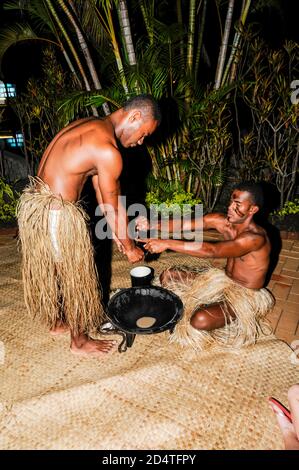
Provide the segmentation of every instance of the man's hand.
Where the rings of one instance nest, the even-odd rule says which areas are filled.
[[[275,412],[278,424],[280,428],[284,441],[286,450],[299,450],[299,384],[294,384],[296,385],[291,386],[288,392],[288,399],[290,407],[292,422],[287,418],[277,405],[271,403],[270,405],[273,411]]]
[[[271,405],[274,412],[275,412],[277,421],[281,431],[284,440],[285,446],[285,450],[299,450],[299,442],[294,425],[293,425],[283,413],[283,412],[279,410],[279,408],[274,405]]]
[[[130,263],[134,263],[138,262],[142,260],[144,256],[144,254],[143,250],[136,246],[135,246],[130,250],[125,251],[125,253]]]
[[[138,238],[138,242],[144,243],[144,249],[151,253],[161,253],[169,248],[169,240],[153,239],[147,239],[149,238],[144,239]]]
[[[142,216],[138,216],[135,222],[136,229],[139,233],[139,231],[143,232],[147,232],[150,228],[150,226],[149,222],[146,217]]]
[[[112,232],[112,237],[116,244],[118,248],[119,252],[124,253],[125,253],[125,250],[123,244],[121,242],[116,236],[114,232]]]

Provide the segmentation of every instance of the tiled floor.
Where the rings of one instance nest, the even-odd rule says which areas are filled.
[[[282,240],[282,249],[280,253],[278,262],[268,286],[276,298],[276,304],[269,316],[274,332],[278,338],[284,340],[290,344],[297,339],[299,345],[299,240]],[[0,229],[0,244],[2,245],[8,242],[16,233],[16,229]],[[209,232],[209,234],[205,234],[205,239],[218,239],[218,234]]]
[[[299,241],[282,240],[282,249],[279,257],[279,261],[272,276],[269,286],[276,299],[276,304],[269,317],[275,332],[276,336],[290,343],[295,340],[299,340]]]

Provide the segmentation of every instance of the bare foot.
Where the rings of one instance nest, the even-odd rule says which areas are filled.
[[[69,328],[66,324],[61,321],[58,321],[54,327],[50,330],[50,334],[53,336],[57,336],[69,332]]]
[[[72,353],[79,355],[85,356],[98,357],[102,356],[106,354],[112,350],[116,343],[115,341],[111,340],[94,340],[85,335],[82,334],[77,336],[71,336],[71,344],[70,349]]]

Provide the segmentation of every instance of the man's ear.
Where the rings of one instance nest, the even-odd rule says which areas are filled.
[[[129,116],[129,122],[132,122],[140,120],[142,118],[141,111],[139,110],[132,110],[132,111]]]
[[[259,207],[255,205],[252,205],[250,209],[250,213],[253,215],[259,211]]]

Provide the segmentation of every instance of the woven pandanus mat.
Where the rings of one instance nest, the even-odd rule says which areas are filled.
[[[152,260],[148,262],[138,263],[136,266],[145,264],[153,268],[154,268],[157,278],[163,270],[171,266],[184,265],[191,267],[195,267],[199,264],[197,259],[195,257],[187,256],[173,252],[164,252],[159,255],[157,259]],[[125,260],[127,259],[116,250],[113,251],[112,274],[112,281],[111,285],[112,289],[120,287],[130,287],[130,270],[132,269],[132,265]],[[218,267],[225,266],[225,260],[216,260],[213,264]]]
[[[299,381],[299,367],[290,363],[291,351],[286,344],[273,338],[261,341],[254,346],[235,352],[208,351],[201,353],[168,342],[168,333],[144,336],[138,335],[132,348],[121,354],[115,351],[101,359],[76,357],[70,353],[68,335],[52,338],[41,325],[29,319],[22,300],[22,286],[19,273],[19,256],[16,251],[15,242],[0,246],[0,268],[1,276],[0,299],[0,409],[0,449],[139,449],[283,449],[283,443],[275,418],[267,403],[267,396],[272,395],[286,403],[288,386]],[[129,286],[129,266],[120,254],[114,254],[112,288]],[[170,264],[195,262],[193,258],[163,254],[159,260],[151,263],[157,272]]]

